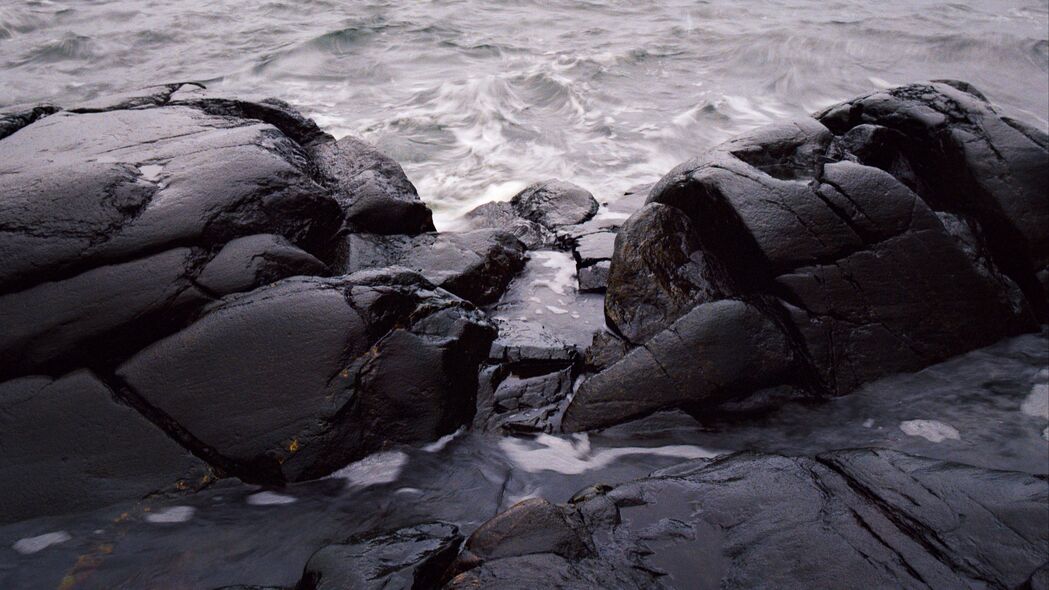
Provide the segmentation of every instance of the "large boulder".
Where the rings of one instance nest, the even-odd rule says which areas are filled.
[[[1038,577],[1049,550],[1049,513],[1044,509],[1049,495],[1044,479],[1024,473],[987,470],[880,450],[838,451],[814,458],[742,454],[680,465],[618,487],[596,486],[586,489],[560,510],[561,518],[542,517],[552,509],[523,520],[516,506],[481,526],[473,535],[488,538],[490,529],[505,531],[494,546],[511,548],[479,559],[468,542],[460,563],[472,568],[449,581],[445,588],[511,588],[544,587],[585,588],[599,580],[618,588],[683,587],[726,588],[841,587],[842,583],[867,588],[1014,588]],[[564,552],[554,539],[574,539],[582,546],[593,543],[595,551]]]
[[[590,192],[572,183],[554,179],[534,183],[514,196],[510,202],[515,212],[520,216],[549,228],[583,223],[593,217],[598,212],[599,204]]]
[[[845,394],[865,382],[890,373],[912,370],[1033,328],[1047,298],[1036,276],[1043,260],[1033,253],[1047,238],[1049,224],[1031,225],[1024,216],[1040,219],[1047,204],[1041,193],[1048,167],[1045,134],[1002,119],[985,101],[957,84],[914,85],[829,110],[818,119],[805,119],[755,130],[674,169],[651,190],[649,204],[630,219],[620,233],[611,267],[605,313],[611,328],[635,346],[668,332],[665,338],[679,339],[674,320],[719,298],[758,298],[770,329],[782,332],[800,369],[754,381],[764,387],[779,379],[815,394]],[[623,398],[625,381],[610,376],[594,379],[568,410],[577,425],[612,423],[607,400]],[[675,364],[704,364],[709,344],[697,334],[697,340],[682,340]],[[729,394],[695,396],[703,389],[682,381],[673,397],[679,407],[728,399]],[[646,346],[605,371],[627,375],[652,346]],[[622,419],[633,416],[641,404],[625,404]],[[884,119],[888,130],[858,129]],[[930,144],[932,133],[939,151],[903,146]],[[648,387],[633,394],[641,401],[652,397]],[[978,162],[983,152],[996,152],[988,163]],[[663,379],[665,368],[650,375],[655,382]],[[749,370],[761,374],[767,367],[757,363]]]
[[[220,301],[189,327],[141,351],[118,369],[117,374],[135,398],[164,415],[173,430],[210,461],[245,479],[260,481],[294,481],[322,476],[352,460],[391,444],[427,441],[452,431],[472,417],[477,364],[487,353],[494,331],[472,307],[406,270],[386,269],[336,279],[294,278]]]
[[[45,371],[57,374],[80,366],[111,367],[142,346],[182,327],[210,300],[299,274],[326,274],[340,256],[338,235],[343,230],[416,233],[432,229],[426,209],[396,164],[352,137],[337,142],[285,103],[274,100],[252,102],[210,95],[197,85],[172,84],[93,100],[62,111],[48,105],[4,113],[5,136],[0,141],[0,253],[6,261],[0,272],[1,377]],[[397,210],[401,225],[366,213],[377,206],[385,212]]]

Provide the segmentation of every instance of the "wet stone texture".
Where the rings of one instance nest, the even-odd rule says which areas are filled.
[[[751,384],[788,386],[806,394],[844,394],[873,379],[896,372],[911,371],[1011,335],[1034,330],[1049,304],[1037,274],[1045,267],[1049,204],[1042,193],[1049,182],[1046,133],[1003,117],[974,89],[957,81],[904,86],[838,105],[810,118],[758,129],[677,167],[652,188],[647,205],[628,220],[619,233],[609,273],[605,312],[610,327],[635,349],[582,386],[566,413],[565,429],[582,430],[607,425],[668,407],[715,406],[751,393]],[[707,377],[703,365],[725,337],[698,330],[684,335],[677,324],[716,301],[743,300],[767,318],[768,330],[782,332],[793,368],[770,365],[762,353],[738,363],[735,378]],[[651,375],[644,388],[625,384],[624,375]],[[681,371],[693,371],[687,380],[673,377]]]
[[[998,352],[966,352],[1039,329],[1049,318],[1049,151],[1046,132],[999,114],[978,91],[963,82],[941,81],[876,92],[795,121],[757,129],[678,166],[657,183],[602,201],[572,183],[550,179],[468,213],[459,232],[435,232],[430,211],[396,161],[352,136],[337,141],[280,100],[247,101],[215,94],[197,83],[162,85],[67,106],[35,105],[0,110],[0,451],[4,501],[0,515],[0,584],[14,587],[373,588],[740,588],[771,587],[1041,588],[1049,570],[1049,483],[1043,458],[1049,435],[1049,369],[1045,369],[1045,332],[1005,341],[1009,363],[988,363]]]

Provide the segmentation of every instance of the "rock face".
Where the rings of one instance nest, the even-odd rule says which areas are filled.
[[[726,588],[839,587],[844,579],[852,586],[917,588],[1016,587],[1036,578],[1049,550],[1046,480],[1029,474],[986,470],[880,450],[852,450],[808,458],[744,454],[680,465],[613,489],[597,486],[579,493],[567,507],[546,506],[542,500],[530,500],[527,507],[519,505],[485,523],[471,537],[459,562],[474,567],[452,579],[445,588],[587,588],[597,581],[616,588]],[[475,538],[492,539],[498,551],[477,555]],[[580,550],[568,553],[556,539],[573,539]],[[506,529],[518,534],[499,535]]]
[[[357,233],[407,241],[433,230],[430,213],[396,163],[355,138],[334,139],[288,105],[276,100],[252,102],[214,95],[196,84],[171,84],[82,103],[63,110],[49,105],[5,110],[0,116],[0,289],[0,407],[4,408],[3,450],[28,459],[55,480],[28,478],[1,518],[25,518],[62,507],[84,509],[162,489],[197,487],[207,471],[265,483],[318,477],[369,451],[393,444],[431,439],[469,422],[474,414],[477,366],[489,349],[495,330],[472,305],[406,269],[390,267],[407,257],[346,277],[346,240]],[[496,296],[521,260],[521,246],[512,238],[466,236],[454,243],[465,250],[477,245],[477,262],[439,277],[442,283],[480,301]]]
[[[56,379],[42,376],[28,376],[0,383],[0,453],[4,458],[0,475],[6,483],[0,522],[14,521],[37,515],[65,513],[114,502],[129,496],[144,496],[153,492],[197,487],[208,480],[208,466],[193,456],[138,412],[116,401],[113,392],[89,371],[81,370]]]
[[[737,366],[739,376],[771,370],[762,386],[778,381],[816,393],[844,394],[864,382],[894,372],[909,371],[1032,328],[1048,303],[1037,274],[1043,268],[1049,224],[1031,222],[1049,216],[1049,203],[1042,194],[1049,172],[1045,134],[999,116],[979,94],[959,82],[908,86],[833,107],[813,118],[761,129],[723,145],[673,170],[652,189],[648,205],[629,220],[617,239],[606,300],[606,314],[610,327],[639,349],[605,371],[611,375],[585,382],[566,414],[566,429],[585,429],[638,415],[638,409],[710,403],[747,393],[735,384],[712,385],[717,395],[692,380],[654,379],[645,389],[635,389],[633,404],[624,403],[624,381],[611,376],[630,374],[641,360],[670,374],[682,364],[701,364],[711,343],[704,331],[682,339],[676,321],[714,301],[730,298],[756,301],[771,330],[781,330],[786,342],[784,361],[797,360],[796,371],[763,364],[758,354],[750,367]],[[679,342],[669,350],[663,340]]]

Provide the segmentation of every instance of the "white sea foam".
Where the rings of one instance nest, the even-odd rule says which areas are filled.
[[[685,459],[706,458],[717,456],[720,452],[692,445],[669,445],[657,447],[621,447],[592,450],[588,436],[583,433],[564,438],[546,434],[542,434],[531,440],[508,437],[500,440],[499,446],[515,465],[526,472],[534,473],[546,470],[566,474],[578,474],[606,467],[622,457],[634,455],[652,455]]]
[[[1024,414],[1049,420],[1049,383],[1037,383],[1032,388],[1030,392],[1021,405],[1021,410]]]
[[[408,456],[404,452],[398,451],[385,451],[370,455],[339,470],[328,477],[345,479],[350,487],[365,487],[390,483],[397,480],[408,460]]]
[[[550,279],[538,280],[533,283],[533,287],[544,287],[559,295],[565,295],[574,290],[575,264],[570,254],[564,252],[546,251],[538,251],[531,253],[540,263],[545,268],[553,269],[556,271]]]
[[[459,436],[464,432],[464,428],[460,428],[449,434],[443,436],[433,442],[423,446],[422,449],[424,452],[433,453],[441,451],[453,440]]]
[[[900,429],[909,436],[922,437],[934,443],[939,443],[947,439],[960,440],[961,436],[957,429],[945,423],[933,420],[923,420],[919,419],[901,422]]]
[[[13,544],[12,548],[17,552],[24,555],[33,554],[52,546],[66,542],[72,538],[70,534],[65,531],[58,531],[40,535],[38,536],[20,539]]]
[[[148,522],[158,524],[181,523],[189,521],[193,516],[195,512],[195,508],[188,506],[172,506],[146,514],[145,519]]]
[[[288,495],[280,494],[269,491],[264,491],[252,495],[247,498],[247,503],[251,505],[260,506],[267,506],[291,504],[297,501],[295,497]]]

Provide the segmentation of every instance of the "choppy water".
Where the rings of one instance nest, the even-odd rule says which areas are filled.
[[[625,1],[607,0],[433,1],[403,0],[256,2],[251,0],[165,1],[143,0],[0,0],[0,106],[42,100],[67,101],[159,82],[199,80],[241,95],[275,95],[301,107],[334,135],[357,134],[383,147],[400,161],[436,212],[439,228],[474,203],[507,197],[528,182],[555,175],[585,185],[600,197],[657,178],[686,157],[741,130],[787,116],[803,114],[833,102],[891,84],[945,77],[968,79],[1012,112],[1044,126],[1049,116],[1049,4],[1044,0],[903,0],[861,1],[793,0]]]

